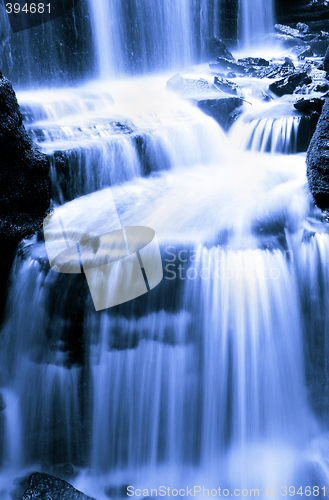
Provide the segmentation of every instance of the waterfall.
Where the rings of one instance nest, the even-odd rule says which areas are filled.
[[[257,152],[276,154],[294,154],[306,151],[315,130],[317,120],[311,115],[303,115],[293,111],[289,105],[273,103],[267,104],[262,104],[255,102],[250,112],[250,105],[246,108],[246,112],[242,114],[232,127],[229,134],[235,145],[242,150],[249,150]]]
[[[5,39],[3,57],[16,82],[31,82],[17,92],[27,133],[50,160],[52,208],[65,211],[65,232],[82,242],[86,222],[93,235],[109,233],[111,226],[107,205],[111,198],[122,226],[145,226],[154,229],[159,244],[164,277],[158,286],[136,299],[96,313],[85,275],[57,273],[50,266],[42,231],[19,244],[10,276],[5,316],[0,334],[0,496],[8,500],[14,496],[12,487],[34,470],[45,470],[57,476],[63,468],[74,468],[69,482],[97,500],[127,496],[126,485],[146,489],[165,487],[178,490],[200,484],[207,490],[226,488],[230,497],[236,489],[259,490],[259,498],[266,498],[269,487],[280,497],[281,487],[329,487],[328,456],[329,375],[328,370],[329,231],[321,213],[311,202],[306,182],[304,149],[312,132],[309,119],[291,111],[291,104],[265,103],[260,99],[267,90],[266,78],[253,84],[241,78],[241,95],[248,98],[230,132],[226,134],[214,119],[204,114],[192,99],[183,99],[166,89],[169,69],[188,67],[188,73],[204,77],[204,68],[188,66],[207,60],[209,38],[220,35],[224,2],[209,0],[82,0],[64,19]],[[273,23],[272,2],[241,0],[239,9],[243,44],[251,44],[254,34],[261,42]],[[47,51],[61,39],[61,44],[52,61]],[[74,16],[76,31],[68,30],[70,15]],[[25,49],[34,46],[23,66]],[[120,286],[117,274],[108,286]],[[197,491],[196,497],[213,496]]]
[[[242,43],[244,47],[249,47],[252,45],[256,45],[260,43],[264,43],[264,37],[273,30],[274,22],[274,4],[273,0],[239,0],[239,22],[240,34],[239,39]]]

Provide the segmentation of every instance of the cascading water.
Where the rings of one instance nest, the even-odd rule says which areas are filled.
[[[71,201],[67,231],[79,236],[85,219],[98,234],[108,232],[108,197],[113,197],[122,226],[147,225],[155,230],[161,250],[165,278],[157,288],[133,301],[96,313],[84,276],[59,274],[50,269],[42,234],[20,244],[12,270],[5,322],[1,333],[0,404],[1,465],[0,491],[8,500],[14,479],[40,467],[55,473],[57,465],[73,464],[72,484],[98,500],[120,497],[127,484],[144,489],[166,487],[178,489],[200,485],[207,489],[226,488],[232,496],[235,489],[259,490],[259,498],[265,498],[267,489],[295,486],[328,486],[327,449],[328,381],[327,364],[329,315],[326,307],[329,297],[328,263],[329,235],[320,212],[310,204],[306,183],[304,154],[284,156],[295,151],[294,128],[300,117],[260,116],[266,104],[255,99],[260,107],[251,113],[247,103],[229,135],[192,103],[165,90],[167,76],[106,80],[114,75],[143,72],[190,64],[199,58],[208,37],[218,29],[218,14],[208,21],[217,6],[211,1],[90,1],[97,69],[102,78],[73,88],[17,92],[28,132],[51,159],[53,206]],[[269,19],[268,2],[260,2],[258,19]],[[246,14],[255,14],[255,3],[241,2]]]
[[[272,31],[274,23],[274,2],[270,0],[266,2],[262,0],[239,0],[240,39],[242,41],[243,47],[249,47],[253,45],[259,45],[260,40],[264,41],[264,37]]]

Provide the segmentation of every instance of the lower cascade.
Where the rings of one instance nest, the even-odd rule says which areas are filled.
[[[286,47],[269,62],[235,61],[235,75],[227,58],[205,65],[200,54],[220,24],[221,2],[199,1],[146,1],[88,0],[97,77],[52,88],[18,88],[17,96],[27,134],[49,159],[51,187],[51,214],[63,214],[59,223],[65,242],[72,241],[79,260],[77,272],[70,270],[71,262],[49,261],[47,234],[43,229],[19,243],[12,266],[0,339],[0,499],[52,498],[45,489],[38,493],[25,480],[35,471],[57,477],[52,497],[57,499],[64,480],[95,500],[161,496],[226,497],[325,497],[329,490],[329,375],[328,371],[329,299],[329,228],[325,215],[314,204],[307,184],[305,154],[320,114],[292,107],[299,94],[280,96],[270,92],[271,75],[262,72],[267,63],[280,79],[287,60]],[[141,255],[136,249],[148,292],[113,307],[96,311],[86,276],[83,245],[88,239],[90,260],[99,251],[102,259],[99,269],[109,262],[98,237],[116,230],[113,211],[125,237],[124,248],[129,251],[128,227],[145,227],[154,230],[161,255],[164,279],[155,287],[150,286]],[[242,25],[245,48],[252,37],[265,37],[274,24],[273,2],[241,0],[236,10],[245,17]],[[120,263],[105,290],[120,288]],[[318,90],[295,85],[311,101]],[[287,66],[305,69],[304,61],[289,53],[293,61]],[[64,498],[86,498],[68,486]],[[228,65],[226,75],[218,75],[218,63]],[[176,67],[184,68],[184,77],[171,75]],[[127,270],[127,279],[134,283],[134,266]],[[166,61],[159,74],[150,72]],[[228,130],[219,124],[224,113]],[[61,263],[66,270],[56,273]]]

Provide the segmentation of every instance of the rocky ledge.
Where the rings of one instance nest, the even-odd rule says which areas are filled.
[[[310,190],[318,207],[329,210],[329,99],[326,99],[317,127],[310,144],[307,154],[307,173]]]
[[[3,312],[9,273],[17,245],[22,239],[30,236],[39,230],[50,203],[50,195],[49,164],[46,156],[39,151],[28,136],[22,122],[22,117],[15,93],[10,82],[0,73],[0,206],[0,236],[1,240],[0,257],[0,318]]]

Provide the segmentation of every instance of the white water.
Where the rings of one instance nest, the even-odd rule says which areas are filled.
[[[95,313],[88,292],[83,300],[83,319],[87,364],[76,360],[76,350],[69,341],[77,335],[76,298],[81,295],[81,283],[48,270],[44,245],[33,241],[23,245],[25,257],[17,257],[8,305],[8,320],[3,331],[2,380],[6,390],[7,411],[14,412],[19,424],[5,427],[6,442],[11,444],[7,457],[21,457],[23,470],[38,469],[41,462],[53,464],[72,462],[80,473],[71,483],[99,500],[105,500],[104,487],[132,484],[136,487],[183,487],[200,483],[206,487],[257,488],[264,492],[267,486],[312,482],[311,470],[324,460],[317,448],[326,444],[308,401],[303,355],[306,321],[300,298],[317,289],[323,276],[317,270],[309,281],[309,263],[324,270],[329,239],[318,211],[310,208],[306,184],[304,155],[285,156],[233,151],[235,144],[212,119],[203,115],[198,109],[165,90],[165,78],[158,77],[102,84],[99,99],[87,87],[75,90],[77,105],[72,108],[72,91],[61,90],[58,94],[20,93],[19,100],[29,102],[30,120],[28,128],[42,138],[40,144],[49,153],[61,146],[66,149],[66,138],[82,151],[95,148],[106,162],[107,148],[126,139],[131,145],[114,168],[129,171],[137,158],[132,153],[134,131],[124,134],[105,126],[107,133],[90,137],[86,131],[100,123],[112,123],[120,115],[138,133],[147,131],[161,142],[168,158],[167,169],[157,169],[162,160],[153,156],[154,174],[144,179],[137,169],[132,177],[93,194],[84,205],[79,199],[70,204],[69,230],[78,233],[83,219],[98,233],[108,232],[106,200],[110,188],[123,225],[146,225],[155,229],[162,251],[165,279],[144,301],[128,303],[124,308]],[[73,196],[92,191],[93,184],[77,185],[74,172],[66,178]],[[328,319],[317,322],[323,336]],[[103,108],[105,87],[114,100],[106,96],[107,108]],[[326,302],[329,292],[326,280],[322,300]],[[305,240],[303,235],[312,232],[317,235]],[[91,100],[94,109],[85,110]],[[100,187],[112,184],[108,178]],[[100,176],[95,165],[95,180]]]
[[[270,1],[256,0],[239,0],[239,15],[240,37],[243,47],[249,47],[253,45],[259,45],[260,41],[263,45],[265,41],[264,39],[266,35],[273,31],[274,21],[274,2]]]

